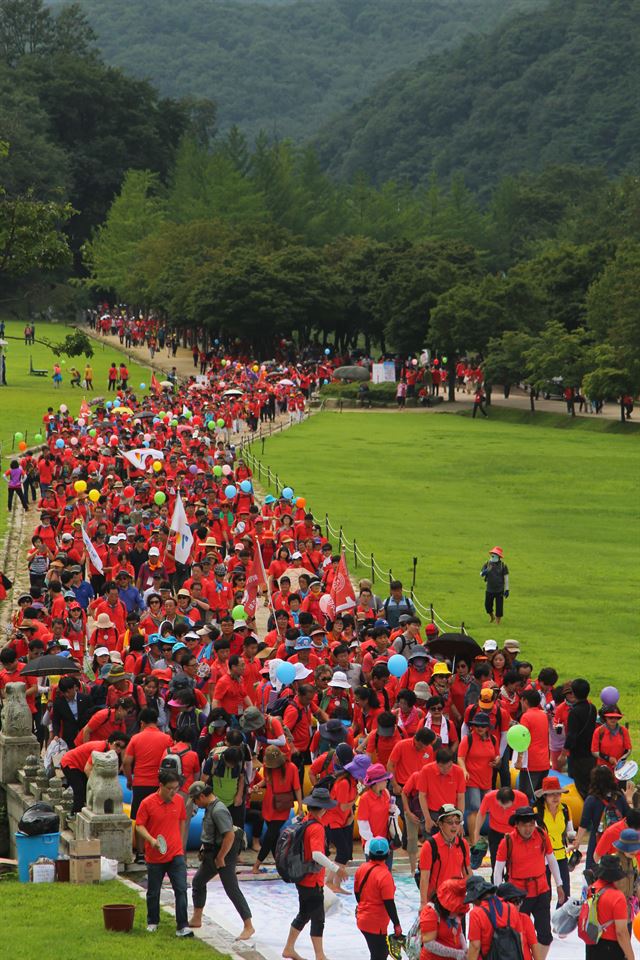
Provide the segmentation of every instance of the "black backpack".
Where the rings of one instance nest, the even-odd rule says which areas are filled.
[[[304,856],[304,836],[307,828],[311,825],[311,821],[306,820],[283,828],[278,838],[274,857],[276,868],[281,878],[287,883],[297,883],[307,875],[311,873],[317,873],[323,868],[314,861],[305,861]]]
[[[496,897],[491,897],[488,903],[489,909],[479,908],[484,910],[493,928],[493,934],[489,951],[485,956],[485,960],[524,960],[521,937],[512,924],[511,915],[511,904],[502,903],[507,909],[507,925],[502,927],[497,926],[497,918],[495,904]]]

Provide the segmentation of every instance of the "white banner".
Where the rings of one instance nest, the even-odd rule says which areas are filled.
[[[101,574],[103,573],[103,565],[102,561],[90,539],[83,525],[82,527],[82,533],[83,541],[87,551],[90,560],[94,568]]]
[[[180,494],[178,494],[176,499],[175,506],[171,522],[170,529],[178,534],[175,547],[175,560],[185,565],[188,561],[194,540],[193,534],[187,520],[186,515]]]
[[[391,382],[395,382],[395,363],[386,362],[384,363],[374,363],[372,366],[372,382],[376,383]]]
[[[145,470],[146,466],[146,460],[150,457],[154,460],[164,460],[164,455],[163,451],[157,449],[144,447],[126,451],[121,451],[124,457],[138,470]]]

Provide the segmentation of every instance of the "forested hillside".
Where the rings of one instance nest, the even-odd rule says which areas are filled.
[[[378,183],[394,177],[414,182],[426,182],[432,171],[445,178],[459,171],[471,189],[482,192],[502,176],[524,170],[540,170],[553,163],[576,163],[603,166],[609,174],[636,168],[640,143],[640,4],[635,0],[554,0],[549,7],[514,17],[487,36],[468,38],[460,47],[398,74],[379,85],[371,95],[325,128],[317,142],[322,163],[329,172],[346,179],[363,170]]]
[[[107,61],[134,76],[150,80],[166,96],[192,95],[215,99],[222,130],[236,123],[250,136],[263,129],[271,135],[303,139],[316,132],[323,123],[369,93],[377,81],[432,54],[457,45],[469,32],[488,31],[515,11],[537,9],[548,0],[295,0],[289,3],[244,2],[224,0],[81,0],[81,5],[98,36],[99,47]]]

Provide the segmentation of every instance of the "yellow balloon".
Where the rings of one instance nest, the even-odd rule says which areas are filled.
[[[77,480],[74,484],[74,488],[75,492],[79,494],[85,492],[87,488],[87,483],[83,480]]]
[[[258,372],[260,368],[259,367],[256,363],[252,368],[253,372]]]
[[[98,502],[100,498],[100,492],[96,489],[92,489],[89,493],[88,495],[90,500],[94,503]]]
[[[161,471],[162,469],[162,462],[157,460],[153,462],[153,470],[157,473]]]

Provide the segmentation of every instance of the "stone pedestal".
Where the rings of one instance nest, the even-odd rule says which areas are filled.
[[[17,736],[0,731],[0,783],[7,784],[16,783],[18,779],[18,770],[23,768],[28,758],[39,751],[39,745],[36,737],[32,734]]]
[[[101,843],[101,856],[116,860],[122,863],[129,863],[133,859],[132,848],[132,821],[124,814],[96,814],[85,806],[76,816],[74,822],[74,831],[76,839],[80,840],[99,839]]]

